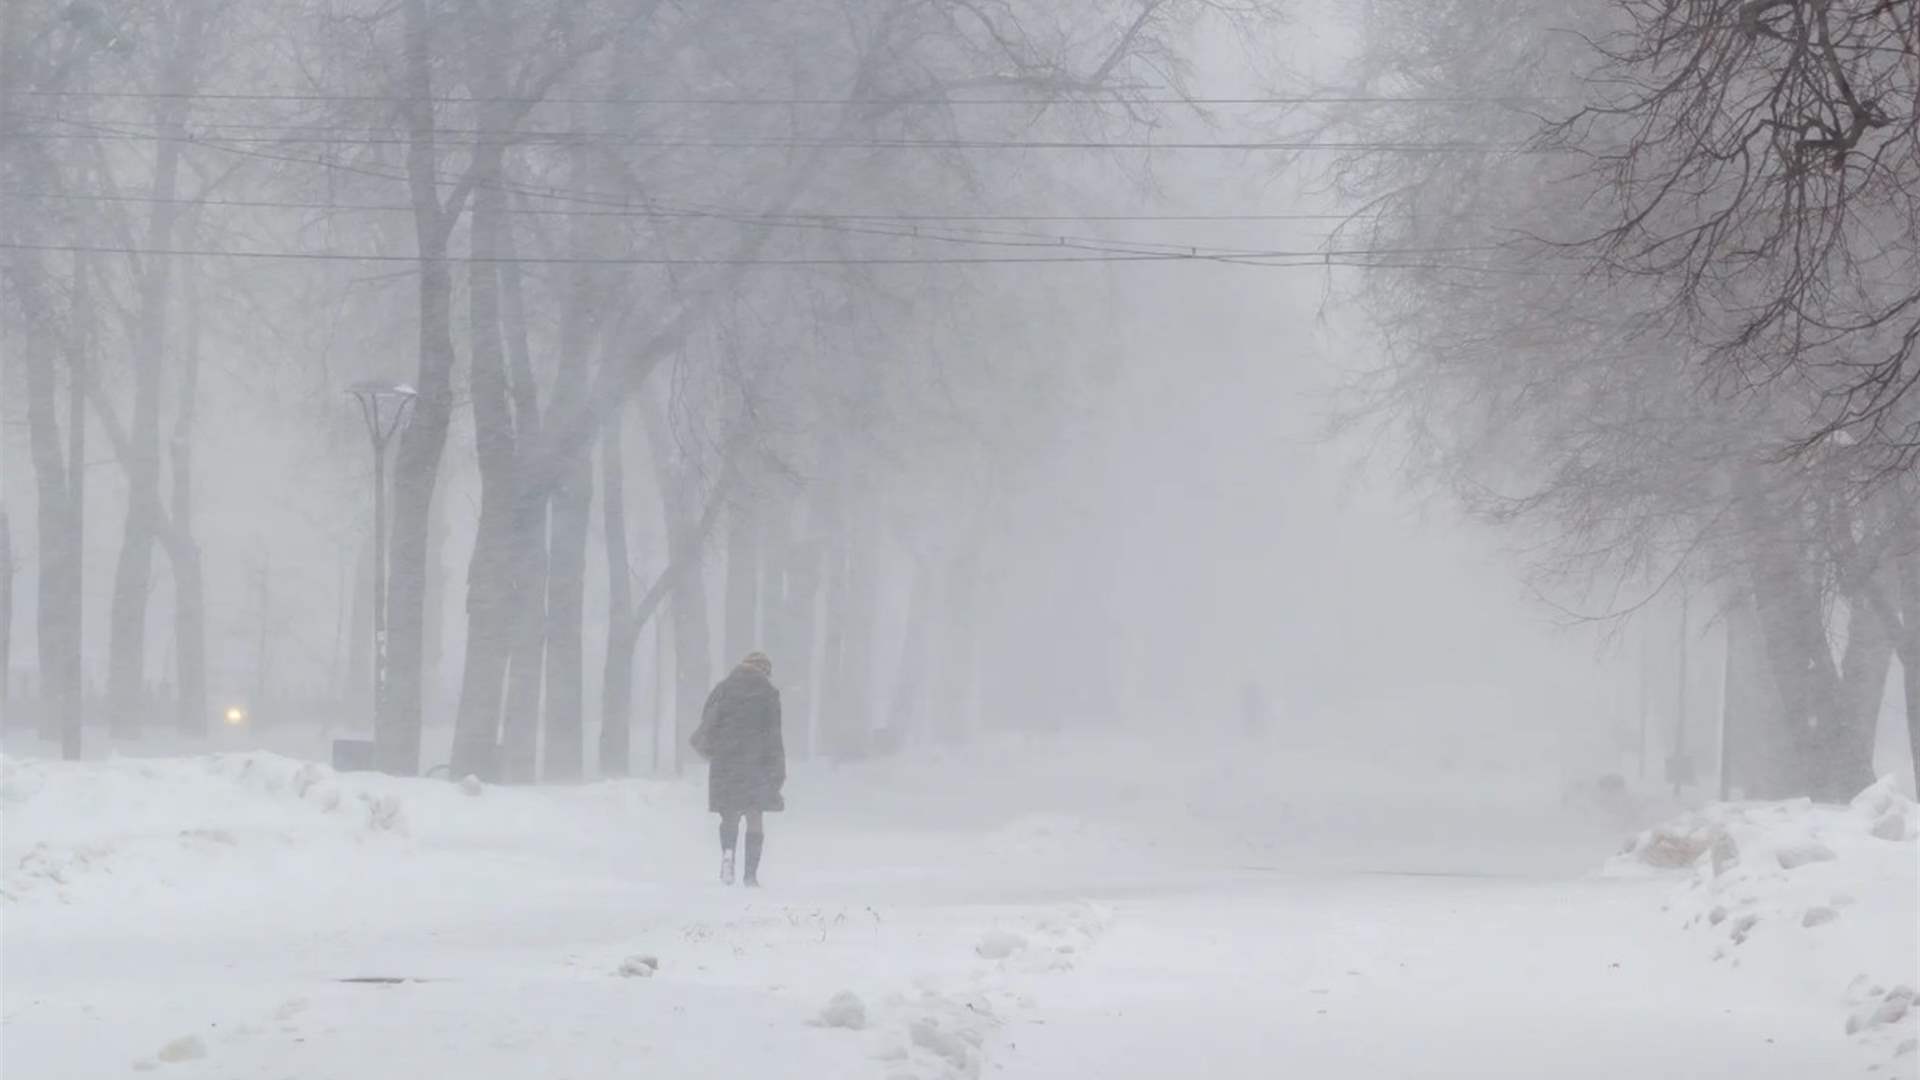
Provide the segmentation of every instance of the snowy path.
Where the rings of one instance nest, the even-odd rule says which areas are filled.
[[[7,761],[0,1073],[28,1080],[126,1075],[317,1080],[771,1076],[807,1078],[1298,1077],[1707,1077],[1912,1076],[1916,1055],[1895,1056],[1892,1029],[1868,1050],[1847,1036],[1834,971],[1738,970],[1661,910],[1677,880],[1522,875],[1485,852],[1458,863],[1465,877],[1388,842],[1326,846],[1308,829],[1270,843],[1193,827],[1160,801],[1110,812],[1106,825],[1030,809],[960,822],[938,809],[957,804],[910,773],[840,772],[797,779],[808,813],[774,821],[763,891],[709,885],[711,833],[696,783],[633,783],[465,794],[452,785],[335,775],[268,754],[248,757],[69,766]],[[845,991],[865,1012],[857,1026],[822,1024],[823,1008]],[[1859,904],[1912,910],[1910,874]],[[1325,817],[1315,828],[1357,830],[1359,821]],[[1911,957],[1890,973],[1911,983]]]
[[[1647,882],[1551,881],[1415,876],[1299,877],[1185,896],[1115,903],[1112,930],[1089,963],[1051,991],[1044,1006],[1006,1035],[1005,1078],[1195,1076],[1218,1080],[1280,1076],[1322,1077],[1787,1078],[1844,1075],[1863,1069],[1829,1006],[1792,992],[1758,993],[1743,974],[1672,947],[1672,921],[1658,918],[1658,885]]]

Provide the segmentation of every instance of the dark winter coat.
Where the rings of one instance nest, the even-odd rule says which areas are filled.
[[[747,668],[737,668],[715,687],[705,704],[701,723],[693,737],[694,748],[709,760],[709,809],[724,814],[784,810],[781,789],[787,777],[779,693],[766,676]]]

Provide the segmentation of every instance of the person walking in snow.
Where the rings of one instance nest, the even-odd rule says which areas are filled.
[[[691,739],[692,748],[709,762],[709,808],[720,815],[721,881],[729,885],[734,881],[735,851],[741,818],[746,817],[744,885],[758,886],[757,873],[764,846],[764,812],[784,810],[782,791],[786,770],[779,692],[771,682],[772,663],[764,653],[752,652],[712,690],[703,709],[702,720]]]

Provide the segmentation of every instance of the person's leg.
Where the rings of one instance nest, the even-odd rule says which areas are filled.
[[[747,813],[747,823],[744,884],[757,885],[757,872],[764,845],[764,832],[763,815],[761,811],[755,810]]]
[[[722,863],[721,876],[723,883],[731,884],[733,880],[734,856],[740,821],[738,814],[722,812],[721,816],[720,829],[720,841],[722,849]]]

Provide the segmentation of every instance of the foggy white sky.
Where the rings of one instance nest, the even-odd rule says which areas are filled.
[[[1553,632],[1540,610],[1523,602],[1489,534],[1462,529],[1442,505],[1419,503],[1386,475],[1353,470],[1364,446],[1321,443],[1321,424],[1342,371],[1367,365],[1370,340],[1340,333],[1341,314],[1320,271],[1237,266],[1125,265],[1008,269],[1066,302],[1058,313],[1077,333],[1068,364],[1113,365],[1119,379],[1074,401],[1053,457],[1018,479],[1019,497],[995,540],[1023,553],[1009,567],[990,647],[1005,684],[989,696],[1046,710],[1063,682],[1112,681],[1109,698],[1124,715],[1198,717],[1231,713],[1242,679],[1260,680],[1284,710],[1364,716],[1536,726],[1595,679],[1589,638]],[[367,449],[335,376],[370,360],[353,354],[360,304],[391,284],[370,278],[326,299],[340,306],[318,340],[284,340],[266,318],[248,339],[209,342],[199,449],[199,523],[208,563],[213,694],[241,693],[253,681],[263,616],[271,629],[273,681],[297,691],[326,684],[341,661],[341,578],[365,525]],[[1083,162],[1073,208],[1115,212],[1279,212],[1320,208],[1260,156],[1164,154]],[[106,602],[125,495],[102,445],[95,450],[87,551],[89,656],[96,674],[103,661]],[[457,532],[446,552],[448,638],[438,682],[454,684],[473,499],[471,428],[457,415],[444,491]],[[1131,240],[1310,249],[1324,239],[1326,222],[1099,224],[1099,232]],[[32,581],[33,535],[23,417],[8,407],[6,479],[24,582]],[[1337,58],[1343,34],[1311,11],[1268,46],[1297,71],[1324,71]],[[1238,43],[1222,38],[1198,51],[1202,95],[1259,90]],[[171,667],[166,605],[151,606],[155,676]],[[31,588],[15,632],[17,665],[32,665]],[[1019,345],[1026,327],[1014,325],[1007,341],[947,341],[956,354]],[[635,527],[651,530],[655,504],[639,502]],[[395,354],[385,366],[405,378],[413,357]],[[164,560],[155,569],[158,590],[170,588]],[[1229,111],[1216,119],[1228,134],[1240,120]],[[993,158],[982,167],[1019,169],[1018,162]]]

